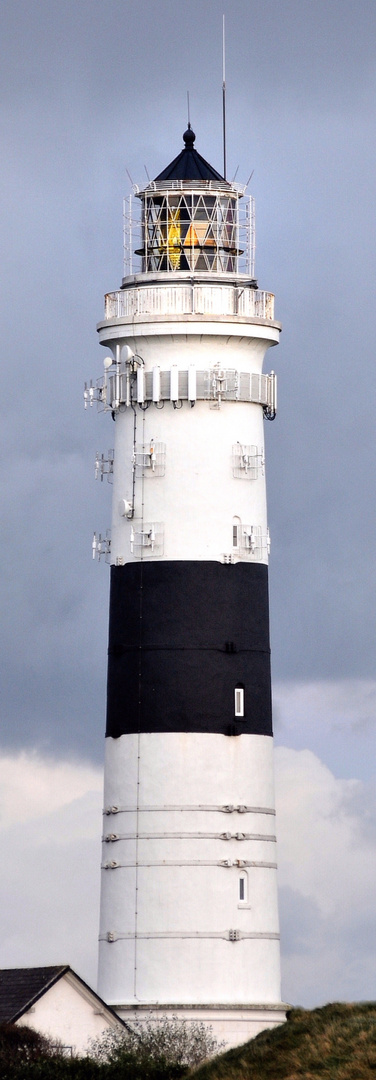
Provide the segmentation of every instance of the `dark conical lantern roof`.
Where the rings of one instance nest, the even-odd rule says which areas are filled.
[[[188,127],[183,136],[185,146],[178,156],[155,178],[155,182],[178,180],[183,181],[218,181],[222,183],[226,183],[225,179],[200,155],[194,147],[194,142],[196,137],[189,122]]]

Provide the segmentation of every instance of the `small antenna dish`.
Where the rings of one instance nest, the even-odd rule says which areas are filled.
[[[132,514],[132,508],[133,510],[132,504],[129,500],[121,499],[118,507],[120,516],[125,517],[130,517]]]
[[[128,362],[132,359],[133,359],[135,355],[133,351],[128,345],[124,345],[121,350],[121,358],[124,362]]]
[[[106,370],[112,366],[114,362],[113,357],[111,357],[107,356],[106,358],[105,356],[103,363]]]

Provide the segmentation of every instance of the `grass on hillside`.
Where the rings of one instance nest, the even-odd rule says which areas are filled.
[[[376,1003],[358,1004],[332,1004],[310,1011],[299,1008],[290,1010],[286,1023],[271,1030],[266,1030],[245,1044],[229,1051],[199,1067],[191,1074],[192,1080],[376,1080]]]

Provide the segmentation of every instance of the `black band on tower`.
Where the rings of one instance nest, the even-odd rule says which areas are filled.
[[[216,562],[163,561],[133,563],[111,568],[107,717],[106,735],[116,738],[130,732],[214,732],[227,735],[252,734],[272,735],[268,595],[268,567],[262,564],[242,563],[226,565]],[[235,716],[235,688],[243,688],[244,716]]]

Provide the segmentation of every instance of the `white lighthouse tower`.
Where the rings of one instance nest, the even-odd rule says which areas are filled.
[[[274,296],[258,290],[253,272],[253,204],[239,185],[225,181],[194,149],[195,136],[189,124],[181,154],[138,195],[141,211],[140,269],[125,276],[120,291],[106,295],[105,317],[97,329],[106,353],[104,378],[87,394],[113,413],[115,454],[99,466],[114,473],[111,538],[94,537],[93,552],[109,554],[111,582],[99,975],[99,992],[124,1018],[161,1013],[210,1022],[216,1035],[231,1046],[285,1019],[280,986],[268,613],[268,534],[264,464],[264,421],[275,417],[275,375],[261,372],[266,351],[279,340],[280,326],[274,319]]]

